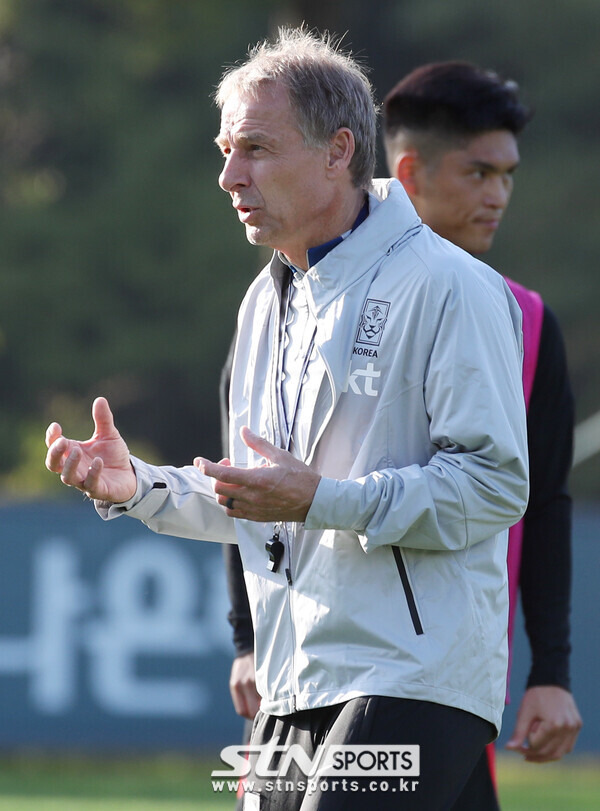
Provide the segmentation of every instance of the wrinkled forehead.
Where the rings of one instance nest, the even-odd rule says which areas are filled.
[[[299,130],[295,113],[292,107],[287,89],[281,84],[270,82],[257,87],[254,92],[248,92],[243,89],[236,89],[227,95],[222,104],[220,129],[219,138],[230,137],[243,130],[252,129],[267,130],[274,134],[283,128],[291,127]]]
[[[235,73],[225,81],[219,90],[218,103],[222,112],[227,108],[231,108],[241,104],[246,104],[253,102],[273,103],[286,97],[289,103],[289,92],[284,83],[269,77],[255,76],[237,78]]]

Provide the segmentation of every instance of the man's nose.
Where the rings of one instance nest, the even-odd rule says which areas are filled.
[[[227,192],[233,192],[236,188],[247,186],[249,182],[247,176],[242,160],[237,155],[233,152],[226,156],[224,165],[218,180],[220,187]]]
[[[484,201],[487,206],[503,210],[505,209],[509,202],[512,190],[512,177],[503,175],[498,175],[488,179],[485,192]]]

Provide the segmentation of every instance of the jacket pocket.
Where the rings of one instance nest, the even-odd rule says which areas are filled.
[[[391,546],[404,591],[410,615],[413,623],[414,629],[417,635],[423,635],[424,631],[418,611],[415,599],[408,576],[404,560],[400,548],[396,546]]]

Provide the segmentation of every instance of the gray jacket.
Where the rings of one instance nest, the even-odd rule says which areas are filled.
[[[286,552],[277,573],[267,571],[265,546],[274,526],[229,519],[215,501],[211,484],[194,468],[154,467],[134,459],[139,490],[131,502],[102,511],[106,518],[126,512],[159,532],[201,539],[239,543],[256,634],[257,685],[265,712],[281,715],[372,694],[428,700],[461,708],[484,718],[500,729],[507,665],[507,528],[521,518],[527,502],[527,440],[520,365],[520,310],[501,276],[422,225],[398,181],[376,181],[370,193],[370,217],[305,275],[310,310],[317,324],[314,346],[313,383],[298,402],[296,454],[323,475],[304,525],[286,524],[280,529]],[[282,280],[287,271],[276,256],[252,284],[241,307],[230,394],[231,456],[237,466],[261,464],[238,436],[242,424],[277,444],[282,441],[277,399],[277,358]]]

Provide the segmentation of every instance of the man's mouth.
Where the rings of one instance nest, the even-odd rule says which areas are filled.
[[[493,218],[480,218],[475,220],[476,224],[484,227],[485,228],[494,230],[498,228],[500,223],[501,217],[497,217]]]
[[[239,220],[245,223],[248,221],[257,210],[257,209],[253,207],[236,204],[234,207],[238,213]]]

